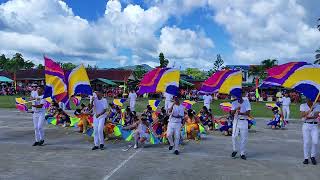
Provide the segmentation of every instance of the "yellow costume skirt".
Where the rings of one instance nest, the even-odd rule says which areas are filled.
[[[187,124],[187,132],[189,135],[192,131],[193,130],[199,130],[199,125],[196,123],[190,123],[192,124]]]

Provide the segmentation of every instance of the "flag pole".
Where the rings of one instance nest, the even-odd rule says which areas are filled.
[[[315,100],[314,100],[311,110],[317,102],[319,98],[320,94],[320,91],[319,91]]]

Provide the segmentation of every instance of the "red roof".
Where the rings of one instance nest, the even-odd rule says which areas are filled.
[[[90,80],[93,80],[99,78],[103,78],[118,82],[123,82],[128,80],[133,73],[133,71],[131,70],[111,69],[107,69],[103,70],[102,69],[98,70],[87,70],[88,75]],[[44,70],[32,69],[28,69],[30,70],[19,70],[16,74],[16,80],[20,81],[27,80],[44,80]],[[1,71],[0,72],[0,76],[4,76],[13,79],[13,74],[9,72]]]
[[[127,70],[111,69],[108,69],[104,70],[87,70],[88,75],[90,80],[95,80],[93,79],[101,78],[108,79],[114,81],[119,81],[124,82],[122,81],[127,81],[133,73],[133,71],[131,70]]]

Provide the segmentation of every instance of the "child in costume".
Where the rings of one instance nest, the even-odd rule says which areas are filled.
[[[222,125],[219,130],[226,136],[231,136],[232,134],[232,129],[233,125],[232,123],[234,118],[233,117],[229,111],[229,114],[226,116],[222,116],[224,117],[219,118],[219,121]]]
[[[200,120],[204,126],[208,126],[209,128],[209,130],[213,130],[213,123],[212,119],[213,117],[211,113],[209,111],[206,106],[203,106],[202,110],[200,112]]]
[[[267,125],[271,127],[273,129],[282,128],[282,125],[284,128],[284,123],[280,122],[283,121],[283,118],[280,112],[279,111],[278,107],[276,107],[272,108],[272,109],[274,116],[273,120],[270,121]]]
[[[116,106],[115,110],[116,110],[115,114],[112,118],[112,122],[113,124],[117,124],[121,123],[122,115],[121,108],[117,106]]]
[[[161,125],[161,133],[162,131],[161,136],[160,134],[162,141],[161,139],[162,143],[167,144],[168,142],[167,137],[167,133],[166,135],[169,119],[169,115],[168,115],[166,110],[163,107],[161,110],[161,117],[159,117],[159,121]]]
[[[150,130],[153,128],[149,128],[150,125],[148,121],[148,118],[142,115],[140,123],[138,125],[136,130],[135,131],[134,135],[135,143],[134,147],[135,149],[139,147],[139,144],[143,145],[145,142],[150,140]]]
[[[116,107],[113,103],[109,103],[110,108],[108,113],[107,120],[113,120],[113,119],[116,114]]]
[[[124,126],[128,126],[128,125],[132,124],[133,120],[133,115],[131,109],[130,111],[130,107],[127,107],[123,113],[122,112],[122,117],[124,121]]]
[[[208,116],[210,117],[212,124],[212,128],[211,126],[210,130],[217,130],[215,131],[219,130],[219,128],[220,122],[214,118],[211,108],[210,110],[209,108],[208,112],[209,112]]]
[[[45,117],[46,121],[47,120],[50,118],[54,118],[58,113],[58,107],[59,107],[58,103],[54,102],[52,102],[49,108],[47,115]]]
[[[199,127],[198,122],[199,124],[199,119],[196,117],[195,112],[191,109],[189,109],[187,113],[185,127],[186,125],[186,131],[188,140],[189,139],[193,139],[198,140],[199,136],[198,137],[199,131]]]
[[[147,109],[145,110],[143,114],[145,114],[149,122],[149,123],[153,123],[153,116],[152,118],[153,112],[152,107],[149,105],[147,105]]]
[[[61,109],[58,109],[58,113],[57,118],[58,123],[56,124],[59,124],[63,126],[64,127],[69,127],[71,123],[70,117],[66,112]]]
[[[91,114],[90,113],[89,107],[88,107],[84,104],[82,102],[81,107],[82,108],[78,110],[80,110],[77,114],[75,113],[76,116],[80,118],[80,120],[78,124],[78,126],[80,129],[79,133],[80,132],[82,132],[84,134],[86,133],[89,125],[89,119]]]
[[[134,137],[135,143],[134,147],[135,149],[142,145],[146,142],[150,140],[150,130],[153,128],[151,128],[146,115],[142,115],[140,120],[137,118],[136,117],[132,125],[124,127],[122,128],[125,130],[134,130]]]

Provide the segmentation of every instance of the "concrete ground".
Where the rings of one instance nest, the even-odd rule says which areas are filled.
[[[226,180],[231,179],[242,180],[254,179],[299,180],[303,179],[318,180],[320,176],[319,166],[302,164],[303,157],[302,146],[301,123],[295,122],[290,124],[287,130],[273,130],[265,128],[265,120],[258,120],[256,131],[249,134],[247,162],[239,158],[234,159],[230,158],[231,150],[231,137],[226,137],[217,132],[212,133],[198,143],[193,141],[187,142],[181,148],[181,154],[177,156],[168,151],[165,145],[148,146],[142,149],[123,151],[130,143],[114,140],[107,141],[106,150],[91,151],[92,141],[88,136],[77,133],[75,129],[47,126],[46,131],[46,145],[42,147],[32,147],[34,131],[32,123],[31,114],[25,114],[12,110],[0,109],[0,179],[25,180],[73,179],[82,180],[120,180],[125,179],[136,180],[161,180],[165,179],[172,180],[191,180],[195,179],[199,180],[218,179]]]

